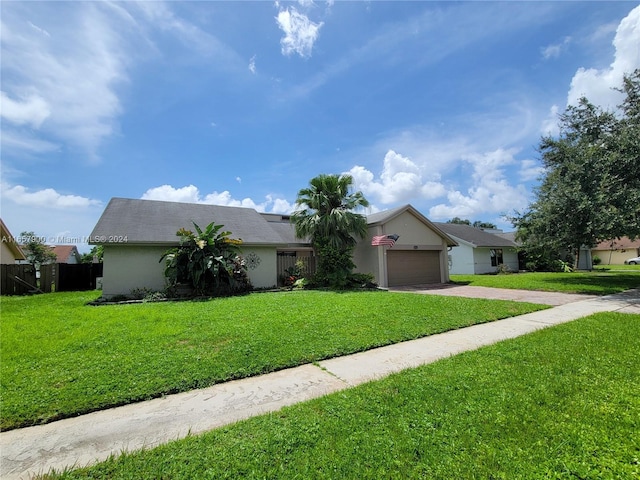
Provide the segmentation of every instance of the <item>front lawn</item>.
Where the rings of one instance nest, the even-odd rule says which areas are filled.
[[[134,478],[209,479],[381,479],[441,479],[640,478],[640,364],[636,356],[640,348],[640,315],[602,313],[450,358],[328,396],[153,449],[110,459],[91,468],[64,473],[61,478],[123,479]]]
[[[557,273],[537,272],[493,275],[451,275],[451,282],[459,284],[500,288],[546,291],[556,291],[560,292],[599,295],[604,295],[618,293],[630,289],[640,287],[640,266],[627,266],[616,271],[611,270],[616,266],[607,266],[607,270],[601,269],[590,272]]]
[[[207,386],[217,383],[276,370],[546,308],[540,305],[477,299],[452,298],[376,291],[371,292],[339,293],[315,291],[294,291],[285,293],[266,293],[205,301],[104,306],[97,307],[84,305],[97,297],[95,292],[57,293],[28,297],[2,297],[0,372],[1,429],[7,429],[47,422],[100,409]]]

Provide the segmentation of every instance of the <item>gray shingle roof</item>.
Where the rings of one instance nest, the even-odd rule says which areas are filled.
[[[509,240],[513,242],[517,245],[521,245],[520,244],[516,239],[517,232],[513,231],[515,232],[506,232],[498,233],[494,234],[502,238]]]
[[[307,239],[302,240],[296,237],[295,228],[293,224],[287,221],[283,221],[281,222],[269,222],[269,226],[279,235],[283,242],[290,246],[295,245],[310,245],[310,241]]]
[[[245,244],[258,245],[279,245],[288,243],[257,211],[247,208],[185,203],[117,198],[112,198],[92,232],[90,243],[95,244],[115,242],[123,242],[125,236],[127,244],[176,244],[178,240],[176,233],[180,228],[194,230],[192,220],[203,229],[211,222],[224,226],[223,230],[230,231],[232,238],[241,239]]]
[[[410,205],[405,205],[399,207],[379,212],[373,214],[367,215],[367,223],[370,225],[378,224],[382,224],[387,222],[410,207]]]
[[[475,247],[516,247],[517,245],[512,241],[494,234],[489,233],[477,228],[470,226],[461,224],[441,223],[435,223],[441,230],[450,235],[472,244]]]

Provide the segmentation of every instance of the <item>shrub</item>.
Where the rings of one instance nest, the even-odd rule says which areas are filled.
[[[169,290],[175,290],[178,285],[185,284],[193,288],[195,295],[204,296],[223,296],[244,293],[252,289],[247,273],[246,265],[239,253],[239,247],[241,240],[230,239],[231,232],[221,230],[223,226],[212,222],[203,231],[197,224],[193,223],[197,233],[181,228],[177,233],[179,240],[179,246],[167,250],[159,260],[166,262],[165,275],[169,284]]]
[[[507,264],[499,264],[496,270],[496,273],[499,274],[509,274],[513,273]]]
[[[329,287],[335,289],[344,289],[348,287],[350,282],[350,277],[355,266],[352,260],[353,247],[337,248],[329,244],[324,244],[318,248],[318,266],[316,275],[314,277],[314,283],[321,287]]]
[[[352,288],[377,288],[377,284],[373,275],[368,273],[352,273],[349,278],[349,283]]]

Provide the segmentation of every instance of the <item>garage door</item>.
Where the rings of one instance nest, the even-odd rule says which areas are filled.
[[[437,283],[441,283],[440,264],[440,251],[411,251],[391,250],[387,252],[387,264],[388,286],[395,286]]]

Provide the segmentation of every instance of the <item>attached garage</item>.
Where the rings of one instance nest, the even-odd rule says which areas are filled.
[[[449,248],[459,244],[409,204],[392,210],[367,215],[368,233],[366,239],[358,243],[354,251],[354,261],[358,272],[373,274],[376,282],[382,288],[397,286],[427,284],[448,283],[449,277],[447,256]],[[373,243],[374,237],[385,236],[394,240],[392,244]]]
[[[440,267],[440,251],[410,250],[390,250],[387,251],[387,264],[388,286],[392,287],[397,286],[409,285],[441,283],[442,279]]]

